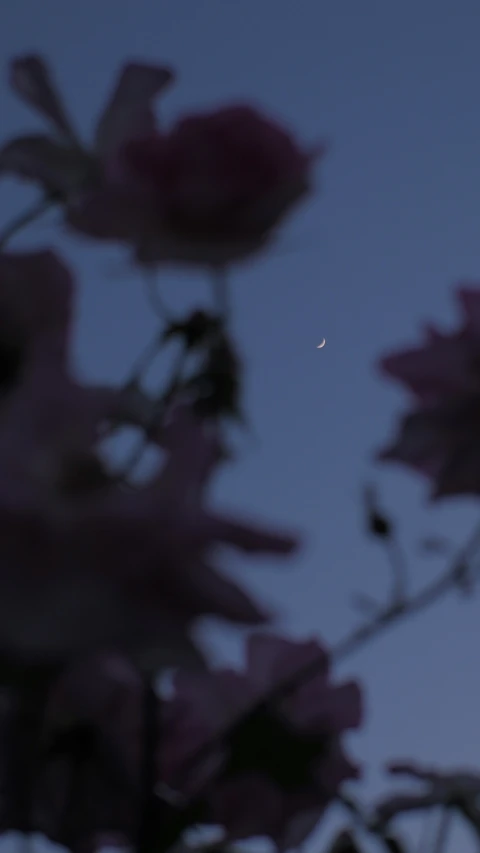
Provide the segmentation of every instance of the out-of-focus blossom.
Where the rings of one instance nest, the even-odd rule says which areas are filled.
[[[11,64],[11,86],[17,95],[50,122],[53,135],[34,134],[13,139],[0,150],[0,174],[14,174],[41,185],[49,196],[65,205],[67,222],[76,230],[97,238],[124,242],[133,248],[138,262],[152,264],[168,261],[217,266],[240,260],[263,248],[293,206],[311,190],[313,164],[324,152],[324,145],[303,149],[288,131],[249,106],[234,105],[203,114],[194,114],[180,120],[167,134],[158,129],[152,109],[152,100],[172,82],[174,75],[167,67],[133,63],[125,65],[112,95],[97,124],[92,147],[85,147],[75,132],[50,77],[47,63],[38,55],[17,57]]]
[[[61,201],[66,202],[78,191],[94,184],[101,178],[103,161],[112,154],[125,139],[154,131],[155,121],[152,110],[152,101],[173,79],[173,72],[165,67],[131,62],[123,67],[113,92],[98,120],[91,148],[84,147],[73,127],[52,80],[45,60],[36,54],[15,58],[10,65],[10,83],[15,94],[47,120],[52,130],[52,134],[33,134],[12,139],[0,151],[0,173],[17,175],[25,179],[40,184],[46,192]]]
[[[79,387],[54,365],[35,361],[4,406],[0,427],[0,649],[6,654],[24,660],[55,660],[102,647],[112,647],[135,653],[155,665],[193,658],[194,649],[188,631],[196,617],[213,614],[236,622],[257,623],[266,616],[236,584],[225,579],[212,565],[212,550],[221,543],[248,552],[290,553],[297,543],[294,538],[209,511],[204,507],[204,486],[218,460],[217,437],[185,407],[178,407],[161,434],[168,461],[141,491],[126,492],[104,471],[94,451],[99,428],[112,410],[112,390]]]
[[[443,334],[433,328],[428,328],[423,346],[390,355],[380,362],[384,373],[404,384],[413,397],[413,410],[402,418],[396,438],[392,444],[380,453],[379,459],[405,464],[426,475],[432,481],[434,498],[459,494],[480,494],[480,441],[478,437],[480,429],[480,290],[464,287],[457,291],[463,315],[463,321],[459,330],[450,334]]]
[[[83,660],[67,670],[59,680],[52,693],[46,711],[43,739],[43,759],[33,799],[33,821],[35,829],[54,841],[74,851],[95,851],[104,846],[120,846],[133,843],[136,835],[142,731],[142,681],[137,671],[125,660],[111,653]]]
[[[246,670],[241,673],[225,670],[193,676],[180,674],[175,681],[175,696],[166,710],[166,737],[161,755],[164,781],[173,789],[195,797],[206,784],[204,799],[205,821],[222,825],[232,839],[268,835],[281,850],[296,847],[309,835],[345,780],[358,777],[358,770],[344,754],[339,737],[346,729],[359,727],[362,715],[360,690],[356,683],[332,684],[329,678],[328,655],[316,641],[294,642],[277,636],[257,634],[248,638]],[[239,723],[243,716],[282,684],[314,662],[319,662],[316,674],[285,692],[285,697],[270,705],[262,707]],[[215,738],[217,742],[216,755],[198,752]],[[236,727],[225,748],[220,735],[236,722]]]
[[[72,281],[69,272],[60,260],[49,250],[27,253],[0,253],[0,396],[12,389],[22,378],[24,371],[34,362],[56,364],[59,370],[67,365],[72,303]]]
[[[200,823],[220,823],[231,839],[262,835],[270,836],[281,850],[295,847],[309,835],[345,780],[358,776],[358,770],[343,754],[339,739],[346,729],[357,727],[361,721],[361,696],[356,683],[333,685],[329,680],[327,654],[316,641],[294,642],[276,636],[254,635],[248,640],[245,672],[222,670],[175,676],[173,697],[158,702],[158,747],[155,759],[158,770],[157,794],[169,797],[180,809],[195,800]],[[78,851],[92,847],[94,839],[130,843],[137,827],[138,785],[142,766],[143,732],[142,703],[145,689],[136,671],[120,657],[105,653],[75,665],[61,677],[48,705],[46,720],[46,744],[53,746],[46,761],[35,800],[35,827],[53,840]],[[305,668],[318,663],[318,672],[306,682],[301,679],[271,705],[252,714],[252,709],[286,681],[299,676]],[[161,813],[168,822],[169,811]]]
[[[221,108],[209,113],[191,115],[182,119],[167,133],[154,132],[128,140],[118,150],[107,165],[106,181],[102,190],[86,197],[70,210],[70,223],[91,236],[120,240],[134,245],[138,261],[149,263],[172,261],[220,266],[243,258],[263,248],[291,208],[311,189],[313,162],[324,153],[323,145],[311,150],[300,147],[288,131],[249,106],[240,105]]]

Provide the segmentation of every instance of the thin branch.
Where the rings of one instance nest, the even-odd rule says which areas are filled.
[[[428,607],[441,598],[444,594],[457,587],[465,569],[480,548],[480,522],[475,528],[467,543],[460,549],[452,563],[438,579],[427,585],[420,592],[401,603],[390,603],[373,620],[355,630],[333,647],[330,659],[337,661],[356,651],[365,644],[399,621]],[[209,754],[213,748],[230,736],[246,719],[282,699],[306,681],[312,678],[325,667],[324,655],[301,668],[292,676],[283,681],[263,699],[251,707],[247,714],[243,714],[233,725],[220,732],[217,736],[200,748],[184,765],[184,773],[188,772]]]
[[[453,562],[437,579],[425,586],[423,590],[400,603],[391,603],[370,622],[355,630],[343,640],[339,642],[333,650],[332,655],[335,660],[342,658],[354,651],[398,621],[421,611],[432,605],[451,590],[458,587],[462,574],[480,547],[480,524],[478,524],[465,546],[460,549]]]

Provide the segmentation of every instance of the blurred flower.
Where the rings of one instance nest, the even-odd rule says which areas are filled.
[[[50,251],[37,251],[29,253],[0,253],[0,395],[4,395],[20,382],[26,366],[34,362],[50,363],[65,367],[68,359],[68,341],[71,321],[72,299],[72,281],[69,272],[60,260]]]
[[[126,491],[106,472],[94,452],[100,424],[108,417],[116,398],[111,389],[80,387],[56,366],[35,360],[5,404],[0,425],[0,650],[22,660],[56,660],[99,648],[114,647],[140,655],[143,663],[155,665],[195,659],[195,650],[188,633],[195,618],[207,614],[247,623],[261,622],[266,616],[246,594],[212,567],[211,550],[220,543],[249,552],[289,553],[297,545],[294,538],[206,510],[203,503],[205,486],[219,458],[216,436],[185,407],[178,407],[162,431],[162,443],[168,458],[162,469],[141,491]]]
[[[166,796],[181,809],[196,801],[198,823],[221,823],[230,839],[268,834],[280,849],[295,847],[309,835],[345,780],[358,776],[358,769],[345,757],[340,744],[340,734],[361,724],[361,697],[358,685],[351,682],[334,687],[328,677],[328,657],[317,641],[295,642],[276,636],[258,634],[248,639],[246,671],[218,670],[195,675],[184,673],[175,676],[173,698],[161,700],[158,707],[158,807],[162,809],[160,797]],[[60,679],[52,695],[46,715],[44,772],[39,777],[34,826],[53,840],[76,850],[86,849],[95,840],[130,844],[136,829],[137,794],[142,757],[142,699],[145,688],[136,670],[120,657],[105,653],[72,666]],[[300,681],[270,706],[260,702],[308,666],[318,663],[317,673],[308,681]],[[160,818],[168,821],[168,811],[159,812],[159,831],[169,831]]]
[[[345,780],[358,777],[358,770],[343,753],[339,737],[346,729],[359,727],[362,717],[360,689],[354,681],[335,686],[329,680],[328,656],[317,641],[295,642],[274,635],[258,634],[250,637],[247,643],[247,664],[243,673],[225,670],[195,675],[181,674],[176,677],[174,698],[166,709],[166,737],[161,755],[163,779],[173,789],[194,797],[206,785],[203,797],[205,822],[222,824],[231,839],[263,835],[271,837],[280,850],[297,847],[309,835]],[[319,667],[309,679],[301,680],[274,703],[264,704],[271,692],[315,662]],[[233,726],[232,735],[222,744],[222,733]],[[203,755],[204,746],[213,740],[213,750]]]
[[[73,851],[95,851],[104,846],[121,846],[134,841],[137,828],[138,787],[140,766],[142,681],[137,671],[125,660],[111,653],[83,660],[65,671],[52,692],[46,711],[44,731],[42,768],[38,775],[34,799],[33,822],[36,830]]]
[[[123,68],[113,92],[97,123],[91,148],[85,148],[74,130],[51,78],[47,64],[41,56],[28,55],[13,59],[10,68],[10,81],[12,89],[18,96],[47,120],[52,128],[54,134],[31,134],[13,139],[0,150],[0,173],[13,174],[41,185],[47,193],[66,203],[77,190],[95,184],[101,177],[103,161],[127,138],[154,131],[155,125],[151,102],[173,79],[173,72],[168,68],[137,63],[128,63]]]
[[[73,226],[94,237],[123,241],[134,246],[138,262],[149,263],[167,261],[222,266],[241,259],[263,248],[286,215],[311,190],[313,161],[324,153],[323,145],[309,151],[300,147],[289,132],[249,106],[240,105],[221,108],[211,113],[190,115],[182,119],[167,133],[152,132],[129,139],[113,155],[106,167],[106,182],[99,192],[88,194],[70,209],[69,220]]]
[[[480,290],[460,287],[458,296],[464,316],[462,325],[456,333],[444,334],[428,327],[424,346],[399,352],[384,358],[380,364],[383,372],[404,384],[413,396],[415,409],[403,417],[395,441],[378,455],[381,460],[401,462],[428,476],[433,484],[434,498],[458,494],[480,494],[480,441],[478,437],[480,429]]]

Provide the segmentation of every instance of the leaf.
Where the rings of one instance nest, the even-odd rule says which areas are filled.
[[[58,194],[60,198],[65,197],[74,190],[84,185],[89,179],[94,177],[94,164],[90,157],[79,149],[69,147],[55,141],[44,135],[39,134],[14,138],[0,150],[0,173],[12,174],[24,179],[38,183],[54,194]]]
[[[210,348],[199,371],[188,380],[186,385],[189,390],[193,390],[196,394],[196,408],[202,415],[211,416],[224,416],[242,420],[240,402],[241,382],[241,364],[231,344],[223,334],[216,339]]]
[[[166,67],[135,63],[129,63],[123,68],[113,92],[100,117],[95,136],[95,151],[101,155],[107,154],[133,136],[155,132],[155,119],[152,109],[152,100],[174,80],[174,72]]]
[[[15,59],[10,65],[10,84],[15,93],[26,103],[47,118],[59,134],[73,146],[78,146],[78,141],[76,135],[68,118],[60,97],[52,80],[47,64],[41,56],[33,54]]]

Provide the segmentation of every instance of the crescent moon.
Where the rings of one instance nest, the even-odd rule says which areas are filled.
[[[323,348],[326,344],[326,340],[324,337],[323,339],[319,345],[318,344],[317,348]]]

